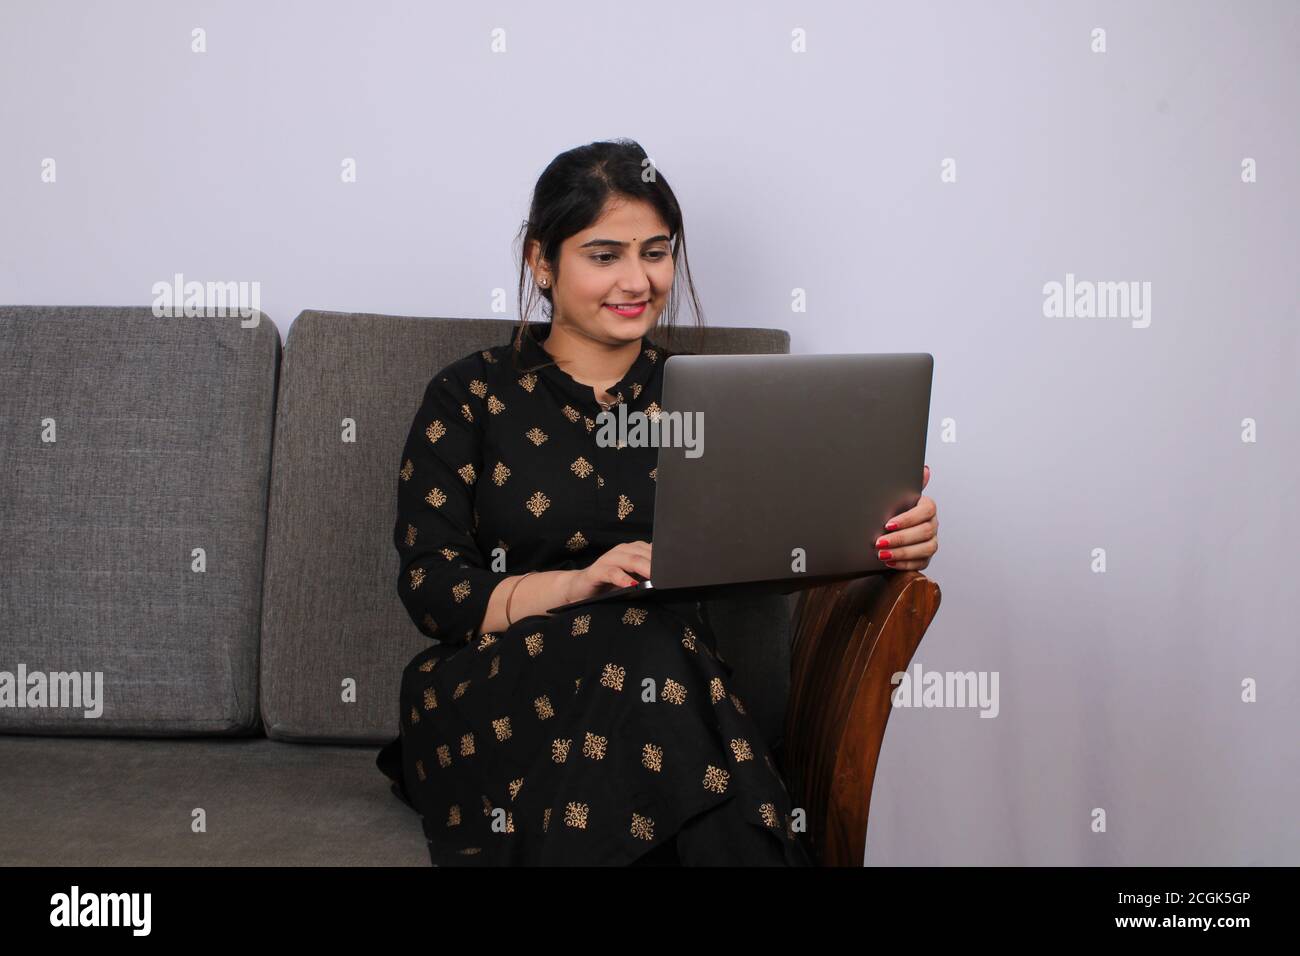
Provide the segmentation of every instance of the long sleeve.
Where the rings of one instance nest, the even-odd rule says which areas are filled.
[[[416,626],[428,636],[451,643],[474,639],[494,588],[509,574],[489,570],[475,540],[475,485],[482,472],[482,403],[472,395],[459,374],[470,357],[448,366],[430,381],[405,443],[398,483],[398,507],[393,539],[401,561],[397,585],[399,596]]]

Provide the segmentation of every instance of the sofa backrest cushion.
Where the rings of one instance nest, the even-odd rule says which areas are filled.
[[[258,311],[246,322],[236,317],[156,317],[149,307],[0,307],[0,671],[0,733],[173,736],[259,732],[256,681],[266,503],[280,339],[275,325]]]

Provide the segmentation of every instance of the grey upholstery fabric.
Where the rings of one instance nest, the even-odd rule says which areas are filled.
[[[0,732],[83,735],[245,734],[257,730],[256,682],[266,498],[280,341],[275,325],[259,313],[257,326],[243,329],[239,318],[158,318],[149,308],[3,307],[0,315],[0,672],[102,672],[103,714],[88,718],[81,707],[0,707]],[[66,759],[62,742],[41,759]],[[206,567],[194,570],[194,550],[203,549]],[[56,429],[54,443],[41,440],[50,420]]]
[[[391,543],[401,449],[427,383],[438,370],[470,352],[508,342],[515,321],[495,319],[463,320],[306,311],[292,324],[286,344],[278,406],[265,569],[261,701],[267,735],[279,740],[382,743],[398,733],[397,701],[402,668],[429,640],[412,625],[396,594],[397,556]],[[723,655],[736,671],[737,689],[769,737],[780,732],[789,681],[789,598],[778,596],[718,606],[712,615]],[[666,346],[677,350],[722,353],[788,352],[789,334],[781,330],[726,328],[682,328]],[[355,443],[343,442],[344,421],[355,422]],[[354,681],[355,703],[344,693]]]
[[[375,765],[373,748],[291,745],[260,738],[171,740],[119,739],[44,739],[27,736],[0,736],[0,860],[6,865],[98,866],[103,865],[306,865],[353,866],[430,865],[419,816],[394,797]],[[194,810],[202,809],[206,832],[193,832]]]

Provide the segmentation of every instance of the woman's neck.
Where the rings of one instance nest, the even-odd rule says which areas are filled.
[[[598,399],[608,401],[614,397],[606,391],[621,381],[636,360],[641,348],[640,340],[612,346],[596,341],[567,325],[553,322],[549,333],[542,343],[543,349],[551,355],[562,370],[579,383],[592,386]]]

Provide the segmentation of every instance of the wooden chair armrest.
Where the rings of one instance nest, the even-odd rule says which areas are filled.
[[[814,855],[821,866],[863,865],[870,800],[875,771],[891,707],[892,674],[906,670],[940,603],[940,586],[920,572],[898,570],[814,587],[800,593],[792,624],[791,687],[779,760],[794,806],[805,808]]]

